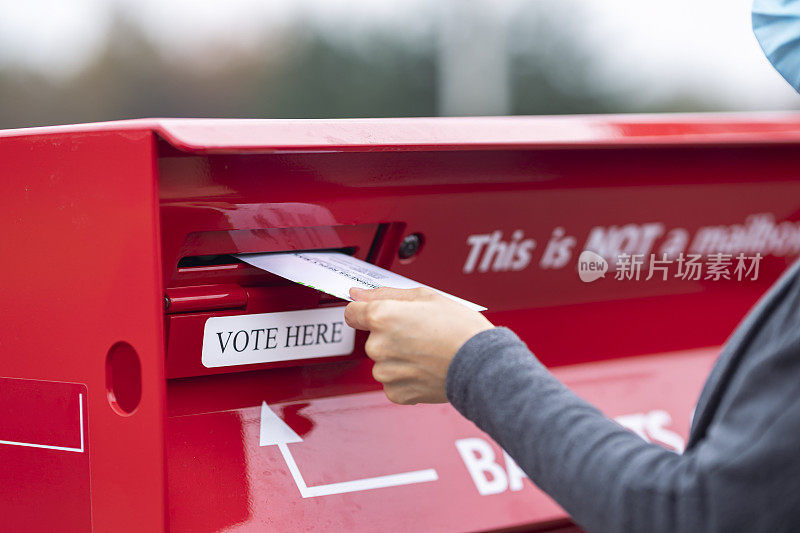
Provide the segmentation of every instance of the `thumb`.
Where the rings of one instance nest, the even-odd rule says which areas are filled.
[[[418,289],[401,289],[389,287],[381,287],[374,289],[365,289],[356,287],[352,287],[349,292],[351,297],[354,301],[368,301],[385,299],[409,301],[418,298],[420,295]]]

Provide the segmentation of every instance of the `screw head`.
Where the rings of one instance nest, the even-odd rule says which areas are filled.
[[[420,235],[415,233],[409,235],[404,238],[399,247],[398,254],[401,259],[408,259],[414,256],[419,250],[422,243],[422,239]]]

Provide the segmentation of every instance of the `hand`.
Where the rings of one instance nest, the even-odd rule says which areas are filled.
[[[492,324],[481,314],[451,300],[429,288],[407,289],[381,288],[370,290],[351,288],[350,295],[354,300],[345,308],[345,321],[353,328],[371,331],[365,346],[367,355],[375,362],[372,373],[375,379],[383,384],[388,399],[398,404],[439,403],[446,402],[445,381],[450,362],[460,347],[475,334],[493,328]]]

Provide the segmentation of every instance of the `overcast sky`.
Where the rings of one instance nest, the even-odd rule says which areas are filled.
[[[121,9],[138,21],[168,55],[203,57],[202,53],[240,47],[246,49],[263,39],[268,32],[296,18],[311,19],[326,31],[343,38],[364,29],[396,29],[408,37],[433,26],[444,11],[439,0],[221,0],[0,0],[0,68],[11,64],[24,65],[58,77],[71,74],[88,61],[104,39],[114,9]],[[800,108],[800,97],[771,69],[752,35],[749,12],[751,0],[579,0],[591,14],[578,28],[571,26],[564,31],[576,32],[575,39],[586,39],[604,53],[596,66],[598,78],[642,85],[642,99],[687,90],[705,95],[737,109],[763,109]],[[559,0],[453,0],[460,5],[472,4],[474,9],[503,10],[511,13],[524,2],[537,2],[557,6]]]

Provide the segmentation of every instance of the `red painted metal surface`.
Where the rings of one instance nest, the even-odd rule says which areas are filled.
[[[86,435],[88,424],[85,385],[47,381],[0,378],[0,445],[2,449],[3,465],[0,469],[0,513],[3,517],[2,528],[8,531],[26,531],[39,520],[44,509],[48,510],[50,520],[59,524],[59,532],[86,532],[91,526],[89,451]]]
[[[146,119],[76,125],[6,130],[0,136],[11,136],[118,131],[153,131],[181,150],[198,153],[346,151],[448,150],[557,148],[671,145],[759,144],[796,143],[800,138],[797,113],[751,113],[747,114],[698,114],[593,116],[429,118],[373,119],[312,119],[308,120],[274,119],[243,120],[239,119]]]
[[[165,406],[163,292],[160,282],[155,140],[149,131],[110,131],[59,133],[41,136],[11,136],[0,139],[0,191],[1,255],[0,318],[3,353],[0,363],[0,376],[81,384],[87,390],[89,488],[73,485],[60,486],[42,470],[20,470],[6,490],[40,491],[51,496],[38,502],[39,509],[22,531],[59,531],[64,516],[70,513],[71,499],[60,495],[73,489],[91,498],[91,518],[95,531],[158,530],[165,528],[166,488],[163,441]],[[106,354],[116,342],[128,342],[137,352],[141,367],[142,399],[134,415],[121,417],[108,403]],[[15,446],[0,446],[0,464],[17,466]],[[32,394],[29,399],[33,406],[40,399]],[[16,521],[4,513],[3,522]]]
[[[212,310],[236,308],[244,308],[247,303],[247,292],[241,285],[227,284],[176,287],[168,288],[166,292],[165,309],[168,313],[184,313],[201,310]]]
[[[86,455],[89,467],[58,465],[77,482],[69,484],[89,506],[95,531],[186,530],[462,530],[509,528],[550,529],[567,525],[565,513],[530,485],[518,491],[498,448],[447,406],[396,407],[386,403],[372,377],[360,333],[354,353],[336,358],[206,369],[200,362],[203,323],[209,317],[334,306],[335,300],[239,263],[227,254],[306,249],[339,249],[488,307],[490,320],[514,328],[545,363],[581,394],[646,437],[669,446],[687,435],[689,414],[718,347],[756,299],[800,251],[800,184],[796,153],[800,138],[800,115],[668,116],[302,121],[149,120],[0,132],[0,220],[4,229],[0,313],[4,352],[0,376],[71,383],[86,389]],[[683,238],[710,253],[739,238],[764,255],[757,280],[615,280],[612,272],[588,285],[575,272],[580,250],[661,252]],[[315,487],[427,469],[438,472],[435,481],[302,498],[285,456],[273,445],[258,445],[262,401],[303,440],[286,445],[312,493]],[[10,483],[43,496],[9,512],[33,531],[58,530],[73,505],[58,497],[50,479],[17,468]],[[456,441],[485,440],[507,477],[508,489],[482,496]],[[139,379],[134,360],[117,367],[106,355],[119,341],[129,344],[139,363]],[[398,244],[409,233],[420,233],[424,244],[413,259],[398,259]],[[142,394],[125,409],[113,402],[117,387]],[[0,443],[0,462],[16,461],[17,447]],[[526,261],[503,252],[528,241]],[[46,463],[31,454],[31,465],[44,470]],[[32,505],[49,509],[31,518]],[[165,310],[165,295],[175,303]]]

